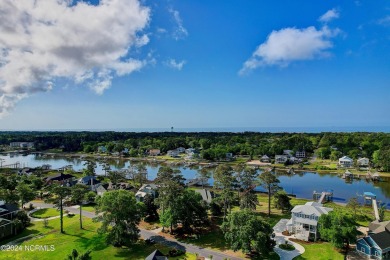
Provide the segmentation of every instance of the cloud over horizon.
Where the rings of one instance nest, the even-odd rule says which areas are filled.
[[[266,41],[259,45],[248,60],[246,60],[239,72],[240,76],[259,67],[274,66],[287,67],[291,62],[324,58],[330,56],[329,49],[333,48],[332,38],[336,36],[341,32],[338,28],[332,29],[325,25],[322,28],[318,29],[313,26],[301,29],[293,27],[289,27],[272,31],[267,37]]]
[[[148,25],[150,18],[150,12],[149,8],[142,6],[138,0],[101,0],[97,6],[83,2],[74,3],[68,0],[47,1],[39,0],[35,1],[25,0],[1,0],[0,5],[0,76],[0,117],[10,111],[17,102],[33,93],[50,91],[56,79],[67,79],[79,84],[83,83],[99,95],[111,86],[113,77],[127,75],[144,67],[147,61],[129,56],[132,50],[148,44],[149,40],[148,36],[142,32]]]

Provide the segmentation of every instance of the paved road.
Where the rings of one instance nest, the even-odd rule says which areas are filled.
[[[281,260],[291,260],[295,257],[304,253],[305,251],[304,247],[300,245],[297,243],[291,241],[281,233],[285,230],[286,230],[286,225],[288,221],[288,219],[281,219],[274,227],[273,229],[275,234],[276,247],[274,249],[275,252],[279,255]],[[290,244],[292,244],[295,248],[295,250],[291,251],[287,251],[280,248],[279,247],[280,244],[284,244],[286,241]]]
[[[152,231],[147,230],[143,229],[140,229],[140,234],[143,239],[151,238],[158,243],[171,247],[174,247],[181,250],[193,253],[197,253],[201,256],[208,258],[211,254],[213,256],[213,260],[222,260],[226,259],[235,260],[240,260],[243,258],[233,257],[228,255],[221,252],[208,249],[196,246],[191,244],[180,242],[179,241],[161,236]],[[45,203],[31,202],[36,208],[53,208],[52,204]],[[73,207],[63,207],[71,213],[75,214],[79,214],[79,208]],[[95,213],[86,211],[82,211],[83,216],[91,218],[97,217]]]

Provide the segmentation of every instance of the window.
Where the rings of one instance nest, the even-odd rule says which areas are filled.
[[[365,253],[365,248],[364,247],[360,247],[362,248],[360,249],[362,253]]]

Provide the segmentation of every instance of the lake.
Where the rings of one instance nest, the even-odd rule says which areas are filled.
[[[390,178],[382,178],[382,182],[368,182],[365,180],[353,180],[350,184],[336,174],[323,174],[312,172],[305,172],[292,175],[276,172],[280,181],[280,185],[287,193],[294,194],[299,198],[312,199],[313,190],[322,191],[330,189],[334,190],[334,200],[337,202],[347,202],[349,198],[359,196],[368,191],[377,195],[377,200],[385,203],[390,209]],[[3,165],[11,164],[19,162],[21,167],[38,167],[44,164],[50,164],[54,170],[67,165],[73,165],[73,169],[77,171],[84,169],[84,160],[71,158],[49,158],[36,154],[20,155],[22,154],[10,155],[11,154],[4,155],[0,155],[0,160]],[[114,159],[108,161],[112,169],[125,169],[131,166],[131,161],[123,159]],[[197,177],[197,172],[198,166],[190,168],[182,166],[173,167],[179,169],[186,179],[192,179]],[[147,164],[148,179],[152,180],[156,178],[159,167],[157,164]],[[104,175],[102,165],[98,163],[96,170],[97,174]],[[213,185],[213,180],[211,177],[208,184]],[[257,187],[256,190],[263,191],[262,187]],[[361,196],[358,200],[362,201]]]

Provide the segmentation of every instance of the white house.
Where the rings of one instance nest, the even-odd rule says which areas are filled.
[[[360,158],[357,160],[357,164],[360,166],[363,166],[364,167],[369,165],[369,159],[367,158]]]
[[[11,142],[10,145],[10,147],[15,148],[34,148],[34,143],[32,142]]]
[[[176,148],[176,151],[179,153],[185,153],[186,149],[183,147],[178,147],[180,148]]]
[[[347,167],[352,167],[353,165],[353,159],[351,159],[351,158],[347,156],[343,156],[343,157],[339,159],[339,165],[342,167],[349,168]]]
[[[151,195],[155,198],[156,197],[156,193],[158,186],[154,184],[144,184],[137,192],[135,195],[137,202],[143,202],[144,198],[147,194]]]
[[[295,157],[298,158],[305,158],[306,156],[306,154],[304,150],[300,150],[302,151],[296,151]]]
[[[196,152],[196,149],[192,148],[189,148],[185,150],[185,153],[188,154],[192,154]]]
[[[171,150],[167,151],[167,155],[172,157],[176,157],[180,154],[179,153],[175,148],[175,150]]]
[[[265,162],[266,163],[270,162],[270,158],[266,155],[263,155],[260,159],[261,162]]]
[[[286,162],[287,162],[288,158],[288,156],[286,155],[275,155],[275,164],[282,164]]]
[[[291,211],[292,215],[291,219],[287,223],[286,228],[289,233],[295,234],[295,237],[301,240],[307,241],[311,240],[316,241],[319,235],[317,227],[318,221],[321,215],[327,214],[334,209],[330,208],[324,207],[321,203],[313,202],[308,202],[304,205],[298,205],[294,207]]]

